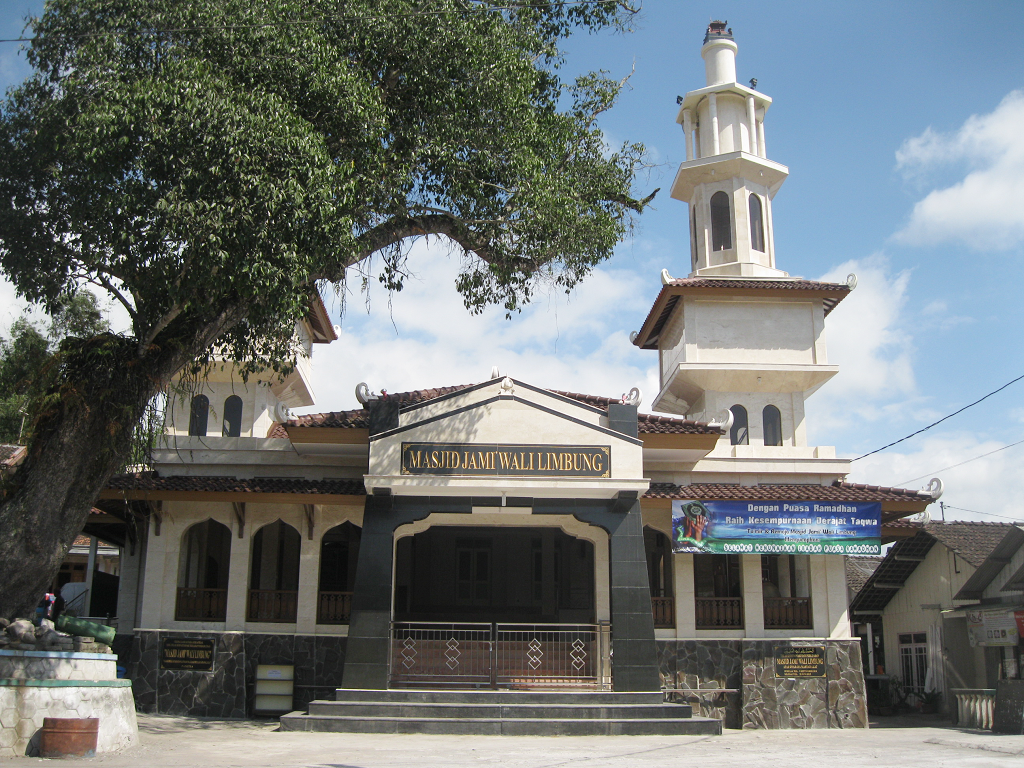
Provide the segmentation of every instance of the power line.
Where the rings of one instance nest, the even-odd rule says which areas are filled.
[[[1024,444],[1024,439],[1011,444],[1006,445],[994,450],[941,469],[928,472],[920,476],[897,483],[897,487],[903,487],[907,484],[926,477],[933,476],[937,474],[953,468],[959,467],[963,465],[1008,449],[1018,445]]]
[[[926,431],[976,405],[980,403],[1020,380],[1024,379],[1024,375],[1021,375],[977,400],[948,415],[943,417],[929,425],[882,447],[851,460],[856,461],[880,452],[905,441]]]
[[[374,21],[398,18],[408,18],[446,15],[460,10],[486,12],[497,11],[599,4],[608,0],[557,0],[553,2],[515,3],[504,5],[483,5],[480,0],[471,0],[479,5],[458,9],[421,10],[408,12],[371,15],[329,15],[314,19],[228,25],[204,25],[191,27],[160,29],[105,31],[77,34],[75,40],[110,35],[125,35],[132,31],[137,33],[149,35],[160,35],[181,34],[189,32],[237,30],[246,29],[256,29],[317,24],[329,21]],[[38,37],[20,37],[18,38],[0,39],[0,43],[34,42]]]
[[[995,513],[976,511],[947,504],[944,506],[948,509],[954,509],[960,511],[968,512],[974,514],[993,516],[999,517],[1016,521],[1022,520],[1019,516],[1015,517],[1008,516]]]

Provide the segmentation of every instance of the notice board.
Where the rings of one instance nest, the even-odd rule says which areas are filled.
[[[160,668],[167,670],[213,671],[214,644],[215,640],[206,638],[167,638],[162,641],[160,652]]]

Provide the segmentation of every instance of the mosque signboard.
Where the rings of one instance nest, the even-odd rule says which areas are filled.
[[[725,501],[675,500],[672,509],[673,531],[673,551],[679,553],[751,554],[879,554],[881,550],[881,504],[876,502],[758,501]]]

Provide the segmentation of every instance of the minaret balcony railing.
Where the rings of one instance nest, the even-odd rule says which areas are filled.
[[[254,590],[249,590],[248,612],[247,619],[251,622],[286,623],[295,623],[297,614],[297,591],[291,590]]]
[[[768,629],[808,629],[812,628],[810,597],[764,597],[764,626]]]
[[[350,620],[353,592],[335,591],[320,591],[318,598],[318,611],[317,624],[348,624]]]
[[[727,629],[740,628],[744,627],[743,608],[743,600],[739,597],[696,597],[695,602],[696,629]]]
[[[177,596],[175,614],[175,621],[224,621],[226,616],[227,590],[223,589],[190,588],[186,587],[177,589]]]

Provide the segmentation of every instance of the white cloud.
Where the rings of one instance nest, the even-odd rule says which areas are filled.
[[[956,241],[978,250],[987,249],[1006,250],[1024,242],[1024,145],[1021,138],[1024,121],[1024,91],[1012,91],[990,114],[970,116],[959,129],[949,133],[940,133],[928,128],[921,135],[907,140],[896,153],[897,167],[909,178],[922,179],[946,167],[963,165],[970,169],[962,179],[947,187],[934,189],[914,205],[907,224],[894,238],[914,246]]]
[[[850,272],[858,276],[858,285],[826,319],[826,335],[829,363],[840,365],[840,372],[808,401],[808,425],[818,434],[825,435],[856,420],[875,421],[903,405],[915,393],[915,382],[911,359],[912,339],[902,327],[902,318],[910,272],[892,273],[884,256],[875,255],[866,259],[847,261],[820,278],[828,282],[844,282]]]
[[[946,487],[941,500],[947,505],[946,519],[980,520],[1009,522],[1008,518],[1024,521],[1024,503],[1021,492],[1024,482],[1024,444],[1006,449],[965,464],[961,463],[1003,447],[1006,443],[990,440],[980,440],[972,433],[947,433],[919,438],[912,452],[902,453],[897,447],[853,463],[849,481],[923,489],[933,475],[939,477]],[[937,504],[929,508],[934,520],[941,515]]]
[[[569,298],[557,290],[539,297],[520,314],[507,321],[502,310],[495,308],[475,317],[466,310],[453,284],[460,264],[442,244],[419,242],[410,250],[409,265],[416,275],[389,303],[386,291],[373,282],[369,312],[364,311],[362,294],[350,297],[339,341],[313,349],[313,384],[317,398],[316,411],[357,408],[353,393],[356,383],[366,381],[373,390],[401,391],[484,381],[495,364],[503,373],[542,387],[616,396],[637,385],[644,391],[648,406],[657,390],[657,356],[632,347],[622,326],[624,313],[644,313],[651,295],[635,272],[607,267],[596,270]]]

